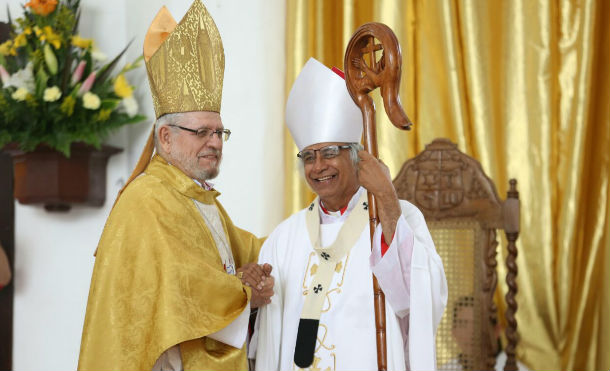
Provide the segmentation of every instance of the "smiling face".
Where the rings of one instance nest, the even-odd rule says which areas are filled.
[[[349,201],[359,188],[357,173],[357,168],[353,163],[348,149],[342,149],[337,157],[325,159],[317,151],[315,159],[312,163],[304,163],[304,172],[306,180],[315,193],[319,196],[327,210],[335,211],[347,205]],[[316,150],[331,145],[344,145],[348,143],[327,142],[325,143],[318,143],[304,148],[310,150]]]
[[[218,175],[219,167],[222,157],[222,150],[223,144],[222,140],[216,134],[202,138],[191,132],[179,128],[166,125],[159,129],[159,140],[171,164],[179,168],[188,176],[201,182],[212,179]],[[187,112],[179,115],[179,122],[173,123],[186,128],[195,130],[206,128],[213,130],[218,130],[224,128],[219,114],[215,112],[201,111]]]

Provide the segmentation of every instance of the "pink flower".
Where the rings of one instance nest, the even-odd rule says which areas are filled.
[[[91,88],[95,80],[96,76],[96,72],[94,70],[86,79],[79,90],[78,94],[81,95],[89,91]]]
[[[6,69],[5,69],[3,65],[0,64],[0,76],[4,87],[5,85],[5,88],[8,82],[9,82],[10,76]]]
[[[71,81],[72,85],[74,85],[80,81],[87,63],[85,62],[87,61],[81,61],[77,66],[72,76]]]

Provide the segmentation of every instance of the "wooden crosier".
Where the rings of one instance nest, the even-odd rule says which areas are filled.
[[[358,28],[349,41],[345,54],[344,64],[346,85],[352,98],[362,111],[364,128],[364,149],[378,159],[378,152],[376,135],[375,108],[373,100],[368,93],[379,87],[384,104],[385,111],[393,125],[402,130],[409,130],[412,124],[402,108],[399,96],[399,90],[401,74],[401,53],[397,38],[391,29],[382,23],[367,23]],[[385,297],[374,275],[373,277],[377,351],[378,370],[387,370],[387,356],[385,314]],[[373,242],[373,236],[378,222],[376,201],[374,195],[368,191],[371,247]],[[381,57],[377,59],[377,52],[382,52]],[[368,64],[364,59],[368,53]],[[374,41],[379,40],[379,45]]]

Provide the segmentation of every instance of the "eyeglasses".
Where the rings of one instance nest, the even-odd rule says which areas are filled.
[[[228,129],[221,129],[213,130],[209,128],[192,129],[172,124],[167,125],[173,127],[174,127],[193,133],[200,138],[206,138],[211,139],[214,134],[217,135],[218,139],[222,139],[225,143],[229,138],[232,132]]]
[[[323,159],[330,159],[335,157],[339,155],[341,149],[348,149],[351,147],[348,145],[331,145],[329,146],[323,147],[319,149],[311,150],[306,150],[300,151],[297,155],[304,163],[309,164],[314,163],[316,156],[316,152],[319,151]]]

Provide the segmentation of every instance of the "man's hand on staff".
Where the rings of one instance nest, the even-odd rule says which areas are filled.
[[[252,288],[251,308],[256,308],[265,304],[269,304],[273,295],[274,278],[270,274],[272,270],[272,266],[268,264],[259,265],[254,263],[249,263],[237,269],[237,277],[241,280],[243,284]]]
[[[397,195],[391,179],[389,168],[381,161],[365,151],[359,151],[358,154],[360,160],[358,164],[358,176],[360,184],[374,195],[378,203],[378,211],[384,237],[387,244],[390,245],[394,234],[397,222],[401,214],[401,210]]]

